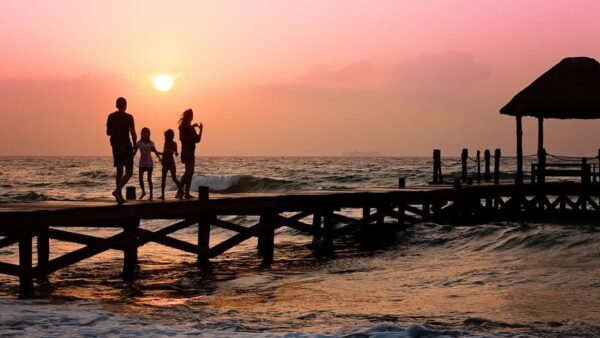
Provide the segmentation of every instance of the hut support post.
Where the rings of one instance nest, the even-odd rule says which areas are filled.
[[[522,116],[518,115],[516,117],[516,133],[517,139],[516,143],[517,147],[517,172],[515,184],[523,184],[523,155],[522,138],[523,134],[522,127]]]
[[[546,158],[546,152],[543,148],[539,151],[538,156],[538,174],[539,172],[538,179],[537,178],[538,183],[544,183],[545,181]]]

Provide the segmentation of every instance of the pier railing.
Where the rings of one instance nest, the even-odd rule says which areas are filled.
[[[441,150],[437,149],[433,150],[433,180],[429,183],[434,184],[454,183],[457,178],[464,183],[471,183],[475,181],[479,183],[484,182],[492,182],[499,185],[500,179],[500,172],[501,150],[495,149],[493,158],[494,162],[492,172],[492,157],[489,149],[484,150],[483,163],[483,174],[482,167],[481,150],[477,150],[475,158],[469,157],[469,152],[466,148],[462,149],[460,158],[456,161],[448,163],[443,161],[441,155]],[[444,178],[444,168],[449,168],[458,167],[460,164],[460,178],[453,177],[449,181]],[[473,165],[472,175],[469,175],[469,165]]]
[[[516,159],[516,157],[506,157],[502,158],[500,149],[495,149],[493,159],[489,148],[484,151],[482,160],[481,151],[477,149],[475,157],[469,156],[469,150],[465,148],[461,152],[460,158],[449,162],[443,161],[440,149],[434,149],[432,166],[433,172],[431,184],[440,184],[460,182],[469,184],[481,182],[499,184],[501,175],[501,159]],[[600,149],[597,156],[589,157],[579,157],[548,154],[545,149],[536,154],[522,156],[525,159],[538,161],[531,163],[531,183],[544,183],[547,178],[559,178],[563,180],[571,178],[578,178],[581,183],[600,182]],[[454,169],[454,175],[450,177],[444,175],[444,171]],[[506,174],[509,170],[503,169]],[[492,158],[493,160],[493,172],[492,169]]]

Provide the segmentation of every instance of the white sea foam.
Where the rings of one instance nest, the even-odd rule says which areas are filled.
[[[196,192],[199,186],[208,186],[210,191],[217,192],[255,192],[279,190],[291,185],[290,181],[258,177],[247,175],[217,176],[206,176],[194,175],[192,179],[191,190]]]
[[[255,332],[241,332],[234,328],[228,323],[221,328],[213,327],[206,329],[183,325],[166,326],[113,313],[102,309],[98,303],[79,301],[62,304],[51,304],[41,301],[0,300],[0,337],[178,337],[245,337],[249,338],[270,337],[309,338],[366,337],[381,338],[386,337],[405,338],[428,337],[474,337],[458,331],[433,331],[415,323],[405,328],[392,324],[380,324],[361,331],[315,334],[307,334],[299,332],[283,333]]]

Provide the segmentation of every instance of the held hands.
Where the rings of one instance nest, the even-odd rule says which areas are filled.
[[[192,125],[193,127],[197,127],[202,130],[203,129],[203,125],[201,122],[200,124],[196,123]]]

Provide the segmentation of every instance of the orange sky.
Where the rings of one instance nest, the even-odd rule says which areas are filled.
[[[497,112],[513,95],[567,55],[600,58],[600,1],[340,1],[241,1],[59,1],[0,1],[0,155],[109,155],[111,150],[104,129],[107,114],[114,110],[115,97],[126,96],[138,128],[146,126],[152,130],[154,140],[161,145],[163,130],[175,127],[180,113],[190,106],[205,126],[204,139],[196,154],[202,155],[338,155],[349,150],[378,151],[385,155],[430,155],[432,148],[441,148],[444,154],[458,154],[461,148],[502,148],[505,154],[514,154],[514,120]],[[546,146],[551,154],[593,155],[597,152],[600,121],[547,121]],[[175,77],[174,89],[163,94],[151,86],[153,75],[165,72]],[[534,153],[536,138],[535,120],[525,119],[525,154]]]

